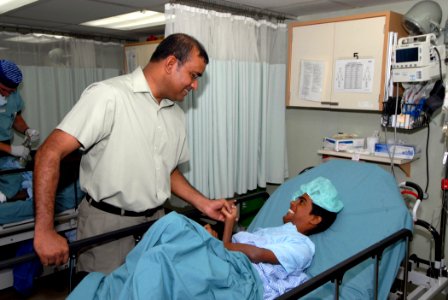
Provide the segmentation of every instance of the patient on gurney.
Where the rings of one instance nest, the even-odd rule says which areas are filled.
[[[20,173],[4,175],[0,176],[0,203],[5,203],[3,202],[9,201],[24,200],[32,197],[32,171],[25,171]],[[23,167],[20,163],[18,159],[10,156],[4,156],[0,158],[0,170],[22,169]]]
[[[315,251],[314,243],[309,239],[308,235],[319,233],[330,227],[335,220],[338,212],[343,208],[343,204],[338,198],[338,193],[328,178],[318,177],[308,183],[301,185],[300,189],[294,196],[290,204],[290,208],[283,218],[284,225],[277,227],[258,229],[251,233],[243,231],[231,236],[237,216],[237,210],[234,206],[232,212],[222,211],[226,218],[223,236],[224,247],[229,250],[242,252],[251,260],[263,283],[264,291],[264,299],[272,299],[301,284],[308,279],[304,271],[309,267]],[[206,230],[216,237],[216,232],[206,225]]]
[[[310,264],[314,254],[314,245],[307,236],[326,230],[332,224],[343,205],[333,184],[327,178],[319,177],[300,186],[299,191],[293,195],[289,210],[283,218],[285,225],[256,230],[252,233],[240,232],[233,236],[233,243],[230,240],[237,213],[235,208],[230,211],[222,211],[226,218],[223,237],[223,243],[208,233],[212,231],[185,217],[173,212],[155,222],[137,245],[127,256],[125,264],[108,275],[96,272],[89,274],[70,295],[69,299],[145,299],[149,297],[156,299],[272,299],[305,281],[307,277],[303,272]],[[224,247],[232,251],[224,251]]]

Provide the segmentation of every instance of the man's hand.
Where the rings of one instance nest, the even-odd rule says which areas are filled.
[[[29,138],[31,143],[33,143],[38,142],[40,138],[40,134],[38,130],[29,128],[25,131],[25,135]]]
[[[28,155],[29,155],[30,151],[28,148],[22,145],[14,146],[16,145],[11,145],[11,150],[10,154],[14,156],[19,157],[26,159],[27,159]]]
[[[50,231],[41,233],[35,232],[34,244],[34,248],[41,262],[44,266],[53,265],[61,265],[65,264],[68,260],[69,256],[69,249],[68,245],[67,240],[56,232],[55,230]]]
[[[231,212],[232,208],[232,206],[235,206],[235,200],[216,199],[218,200],[207,200],[207,204],[205,205],[203,209],[200,209],[203,213],[212,218],[219,221],[225,221],[225,216],[222,212],[223,209],[229,212]]]

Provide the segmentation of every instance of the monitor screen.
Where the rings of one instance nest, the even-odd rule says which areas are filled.
[[[396,63],[413,62],[417,62],[418,60],[418,47],[414,47],[416,48],[412,48],[398,49],[396,51]]]

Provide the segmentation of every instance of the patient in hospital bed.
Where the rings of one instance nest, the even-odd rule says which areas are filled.
[[[290,208],[283,218],[283,226],[258,229],[251,233],[243,231],[231,236],[237,216],[237,210],[234,206],[231,212],[222,211],[226,218],[223,236],[224,247],[229,250],[242,252],[251,260],[263,283],[264,291],[264,299],[273,299],[301,284],[309,278],[304,272],[311,263],[315,250],[314,244],[307,236],[324,231],[332,225],[336,218],[338,212],[343,208],[343,204],[338,198],[338,194],[331,181],[323,177],[318,177],[313,180],[300,186],[299,190],[294,196],[290,204]],[[210,226],[206,226],[207,231],[216,236]]]
[[[0,176],[0,203],[3,203],[7,201],[24,200],[32,197],[32,171],[25,171],[20,173],[3,175]],[[0,170],[21,169],[23,167],[17,158],[10,156],[4,156],[0,158]]]
[[[309,182],[301,185],[299,190],[293,195],[289,210],[283,218],[285,224],[278,227],[260,229],[252,233],[242,232],[235,234],[231,243],[230,239],[236,217],[236,208],[229,212],[223,211],[226,217],[222,242],[212,236],[198,223],[172,211],[151,226],[142,239],[127,256],[124,264],[108,275],[97,272],[90,273],[70,295],[68,299],[157,299],[271,299],[308,279],[303,272],[310,264],[314,253],[314,245],[307,236],[324,230],[332,224],[343,205],[335,188],[329,180],[321,176]]]

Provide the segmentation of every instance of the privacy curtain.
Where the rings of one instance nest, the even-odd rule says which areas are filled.
[[[287,29],[285,24],[255,20],[251,18],[175,4],[166,4],[165,11],[167,22],[165,34],[186,33],[195,37],[204,45],[209,55],[210,60],[205,73],[199,82],[199,89],[187,97],[182,104],[187,116],[187,123],[191,159],[187,168],[183,171],[188,180],[199,190],[211,198],[231,197],[236,193],[241,194],[258,187],[265,187],[267,182],[281,183],[287,175],[285,137],[285,85],[287,49]]]
[[[23,81],[18,89],[25,103],[25,107],[22,114],[30,127],[38,129],[41,133],[41,143],[47,137],[79,98],[83,90],[91,83],[118,75],[123,73],[123,46],[119,43],[107,43],[90,40],[37,34],[24,34],[5,32],[0,32],[0,58],[14,61],[21,68],[23,75]],[[21,144],[22,137],[16,135],[14,144]]]

